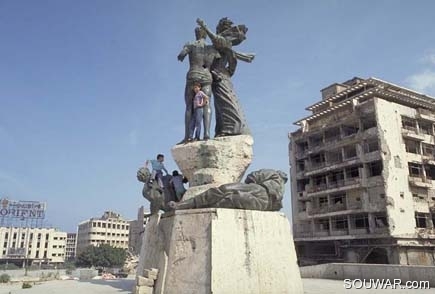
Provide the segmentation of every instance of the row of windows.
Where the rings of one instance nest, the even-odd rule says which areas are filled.
[[[18,235],[17,231],[16,233],[15,231],[12,236],[12,239],[15,240],[17,239]],[[53,237],[54,240],[64,240],[67,238],[63,237]],[[21,233],[21,240],[27,239],[26,238],[26,233]],[[34,233],[30,233],[29,236],[29,240],[32,240],[34,237]],[[38,240],[42,238],[42,234],[38,232],[37,237]],[[6,241],[9,237],[9,232],[6,232],[5,235],[5,239]],[[48,240],[50,235],[48,233],[46,234],[45,235],[45,239]]]
[[[128,241],[123,241],[115,240],[117,241],[111,240],[90,240],[91,243],[95,243],[99,244],[100,243],[105,244],[103,243],[112,244],[116,244],[125,245],[123,244],[127,245],[128,243]]]
[[[103,232],[90,232],[87,234],[94,235],[111,236],[124,237],[128,237],[129,235],[130,234],[118,233],[111,233],[107,232],[109,233]]]
[[[115,229],[128,230],[130,226],[122,224],[114,224],[103,222],[92,222],[92,227],[97,227],[106,228],[106,225],[110,230],[110,228]]]
[[[53,253],[52,256],[64,257],[66,255],[63,253]],[[40,258],[40,251],[36,251],[35,254],[35,258]],[[42,258],[47,258],[47,251],[44,251],[43,256],[42,254]],[[2,251],[2,255],[5,256],[7,254],[7,250],[6,249]],[[30,257],[31,255],[31,251],[28,251],[27,255]]]

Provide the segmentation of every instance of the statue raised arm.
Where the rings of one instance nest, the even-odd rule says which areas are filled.
[[[255,56],[251,54],[240,54],[233,51],[232,47],[239,44],[246,39],[245,35],[248,29],[245,25],[238,25],[234,26],[232,21],[225,17],[220,20],[216,28],[216,33],[213,33],[202,19],[198,18],[197,23],[207,34],[211,40],[215,49],[219,52],[220,56],[215,59],[211,67],[211,71],[213,75],[212,92],[213,90],[216,119],[215,137],[233,135],[250,134],[243,112],[236,95],[231,80],[231,76],[235,73],[237,65],[237,59],[250,62]]]
[[[205,43],[206,33],[202,28],[198,27],[195,30],[196,40],[185,44],[177,57],[178,61],[183,61],[186,56],[189,56],[189,69],[186,76],[185,94],[184,92],[186,109],[185,110],[185,134],[183,140],[179,143],[183,143],[187,142],[189,135],[189,126],[193,113],[193,99],[194,95],[193,86],[196,82],[201,84],[201,90],[209,97],[211,97],[211,93],[212,75],[210,69],[213,61],[219,54],[214,48],[214,47]],[[203,107],[204,140],[210,139],[211,115],[211,108],[209,103]]]

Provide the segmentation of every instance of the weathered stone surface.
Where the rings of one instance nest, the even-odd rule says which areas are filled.
[[[143,271],[143,275],[146,279],[147,278],[151,279],[156,280],[158,275],[158,270],[156,269],[146,269]]]
[[[182,145],[177,145],[172,148],[172,155],[183,175],[189,179],[189,187],[208,185],[207,188],[218,186],[226,183],[239,182],[250,164],[253,156],[253,138],[249,135],[219,137],[212,140],[194,142]],[[184,198],[188,199],[190,194],[197,195],[188,191]]]
[[[271,212],[211,208],[203,209],[180,210],[162,215],[154,215],[146,227],[139,265],[138,272],[154,267],[160,270],[154,288],[155,293],[167,294],[174,293],[212,293],[216,294],[239,293],[303,293],[301,280],[289,224],[284,214],[277,212]]]
[[[153,294],[153,287],[143,286],[135,286],[134,291],[133,289],[134,294]]]
[[[154,285],[154,279],[149,278],[147,277],[137,276],[136,278],[136,282],[137,286],[146,286],[153,287]]]

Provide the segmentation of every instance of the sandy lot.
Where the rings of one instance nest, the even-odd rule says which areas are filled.
[[[88,280],[84,281],[68,280],[57,280],[38,283],[27,289],[21,289],[21,283],[6,285],[0,285],[0,294],[24,294],[22,293],[31,294],[101,294],[131,294],[135,283],[134,276],[130,276],[126,279],[106,280]]]
[[[70,280],[62,281],[50,281],[35,285],[29,289],[21,289],[21,284],[11,285],[0,285],[0,294],[15,294],[19,293],[34,294],[117,294],[130,294],[135,282],[134,276],[129,276],[128,278],[115,280],[101,280],[79,281]],[[305,294],[326,294],[353,293],[362,294],[366,293],[397,294],[414,293],[418,294],[429,293],[435,293],[435,289],[420,290],[392,289],[344,289],[343,281],[316,279],[303,279],[304,289]]]

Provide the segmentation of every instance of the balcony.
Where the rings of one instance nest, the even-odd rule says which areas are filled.
[[[312,208],[308,211],[308,215],[317,215],[322,214],[331,213],[339,211],[344,211],[354,209],[361,209],[362,207],[362,202],[353,202],[348,204],[344,203],[336,203],[336,204],[321,206],[323,207]]]
[[[435,115],[432,111],[425,109],[418,109],[417,118],[420,118],[427,121],[435,122]]]
[[[412,139],[420,141],[424,141],[425,137],[425,134],[421,133],[419,133],[416,127],[407,126],[403,126],[402,129],[402,135],[403,137]]]
[[[418,187],[427,188],[431,188],[432,186],[432,179],[428,178],[429,177],[418,176],[414,176],[410,175],[408,176],[409,184]]]
[[[340,180],[333,182],[329,182],[328,184],[324,183],[317,185],[308,187],[307,192],[309,194],[320,192],[327,192],[325,191],[332,192],[334,192],[329,190],[343,190],[351,188],[361,185],[361,178],[357,177],[359,178],[351,178],[344,180]],[[344,188],[346,189],[341,189]],[[312,195],[307,195],[310,196]]]

